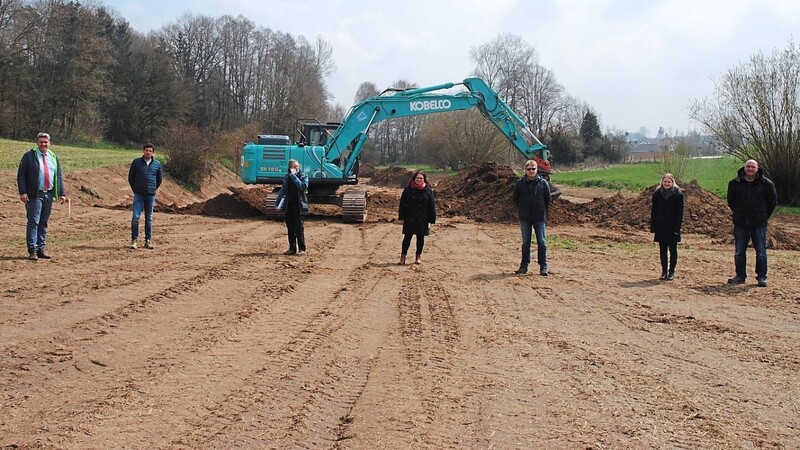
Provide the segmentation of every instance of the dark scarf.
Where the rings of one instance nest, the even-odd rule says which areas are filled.
[[[659,188],[660,192],[661,190],[662,196],[666,199],[668,199],[679,192],[678,188],[677,187],[673,185],[670,189],[665,189],[662,187]]]

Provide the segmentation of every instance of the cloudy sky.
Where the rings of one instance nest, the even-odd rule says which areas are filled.
[[[588,102],[599,115],[602,128],[637,131],[643,126],[652,137],[660,127],[676,132],[699,128],[686,116],[687,105],[694,99],[712,96],[716,79],[760,51],[766,54],[785,48],[791,39],[800,40],[800,0],[674,0],[652,1],[630,0],[396,0],[99,0],[116,11],[136,30],[148,34],[188,13],[213,17],[242,15],[261,27],[302,36],[313,42],[318,36],[332,44],[337,70],[326,82],[337,103],[349,108],[359,85],[368,80],[382,90],[401,78],[424,87],[468,78],[474,66],[469,57],[470,49],[492,41],[501,34],[514,33],[536,49],[541,64],[551,70],[569,94]]]

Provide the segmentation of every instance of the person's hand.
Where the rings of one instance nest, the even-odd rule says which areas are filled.
[[[28,201],[28,195],[26,194],[21,194],[20,197],[20,201],[23,203],[27,203]]]
[[[60,196],[59,202],[62,206],[64,204],[67,198],[64,196]]]
[[[290,172],[292,175],[296,175],[297,173],[297,169],[293,168],[292,169],[291,167]]]

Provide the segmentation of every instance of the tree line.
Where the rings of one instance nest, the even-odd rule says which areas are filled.
[[[64,141],[92,142],[102,140],[126,144],[156,140],[172,123],[188,124],[215,134],[254,124],[264,130],[291,130],[296,117],[327,117],[329,96],[324,80],[334,69],[331,46],[324,41],[309,42],[304,38],[257,26],[247,18],[226,16],[215,18],[187,14],[159,30],[145,35],[132,29],[124,19],[102,6],[86,6],[78,2],[3,0],[0,4],[0,135],[16,139],[29,139],[41,130],[47,130]]]

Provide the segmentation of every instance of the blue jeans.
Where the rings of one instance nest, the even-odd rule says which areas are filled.
[[[51,214],[53,199],[52,192],[39,192],[37,198],[30,198],[25,204],[27,220],[26,231],[26,244],[29,252],[39,251],[45,249],[48,223]]]
[[[145,239],[149,240],[152,239],[152,228],[153,222],[152,218],[155,201],[155,195],[134,194],[133,205],[133,211],[131,225],[131,240],[137,240],[139,235],[139,219],[143,210],[145,214],[145,223],[144,227],[145,231]]]
[[[746,280],[746,254],[748,245],[751,240],[756,253],[756,263],[755,268],[757,281],[766,281],[767,277],[767,256],[766,247],[767,227],[749,227],[734,225],[735,249],[735,263],[736,277],[743,280]]]
[[[531,261],[531,242],[532,234],[535,233],[537,244],[537,257],[538,263],[541,269],[547,269],[547,248],[545,232],[545,222],[532,222],[528,220],[520,219],[520,225],[522,237],[522,255],[520,267],[527,268]]]

